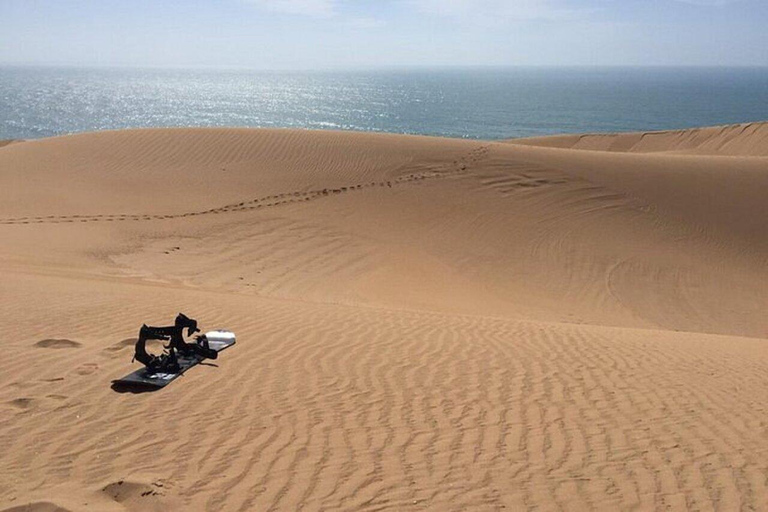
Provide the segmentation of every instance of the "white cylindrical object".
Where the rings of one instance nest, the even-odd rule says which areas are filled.
[[[217,342],[222,343],[233,343],[236,339],[235,335],[233,332],[222,330],[216,330],[210,331],[205,334],[206,338],[208,339],[209,343],[213,343]]]

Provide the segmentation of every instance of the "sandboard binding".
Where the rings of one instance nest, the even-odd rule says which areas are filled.
[[[142,326],[136,343],[134,359],[144,364],[144,368],[135,371],[119,379],[114,380],[113,384],[120,386],[130,386],[160,388],[165,386],[182,375],[189,369],[207,359],[217,359],[218,353],[235,344],[237,340],[233,332],[221,329],[209,331],[203,335],[198,335],[194,343],[189,343],[184,340],[183,329],[187,328],[187,335],[190,336],[199,331],[196,321],[179,312],[174,326],[160,327]],[[163,347],[167,350],[161,355],[154,355],[146,352],[146,342],[150,339],[169,341],[169,344]]]

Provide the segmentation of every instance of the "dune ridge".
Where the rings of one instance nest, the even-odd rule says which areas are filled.
[[[749,123],[692,129],[626,133],[586,134],[560,135],[515,139],[508,142],[545,147],[601,151],[646,153],[661,152],[685,154],[745,156],[768,156],[768,123],[764,122]]]
[[[760,509],[768,499],[765,428],[768,236],[762,191],[768,189],[768,163],[754,128],[715,137],[706,128],[639,151],[584,151],[525,140],[509,143],[375,134],[239,129],[175,129],[105,132],[23,142],[0,147],[0,321],[4,335],[0,382],[0,510],[429,510]],[[167,324],[179,310],[199,319],[203,328],[225,327],[238,333],[238,344],[211,365],[199,365],[160,393],[117,393],[108,383],[131,370],[132,343],[140,324]]]

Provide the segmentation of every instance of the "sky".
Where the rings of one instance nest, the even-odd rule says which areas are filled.
[[[0,64],[203,68],[290,69],[339,69],[408,67],[493,66],[533,65],[538,66],[768,66],[768,0],[0,0]]]

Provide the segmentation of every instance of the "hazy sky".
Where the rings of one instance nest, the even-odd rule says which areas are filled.
[[[0,63],[138,66],[233,67],[276,69],[339,68],[404,66],[532,65],[768,65],[768,0],[0,0]]]

